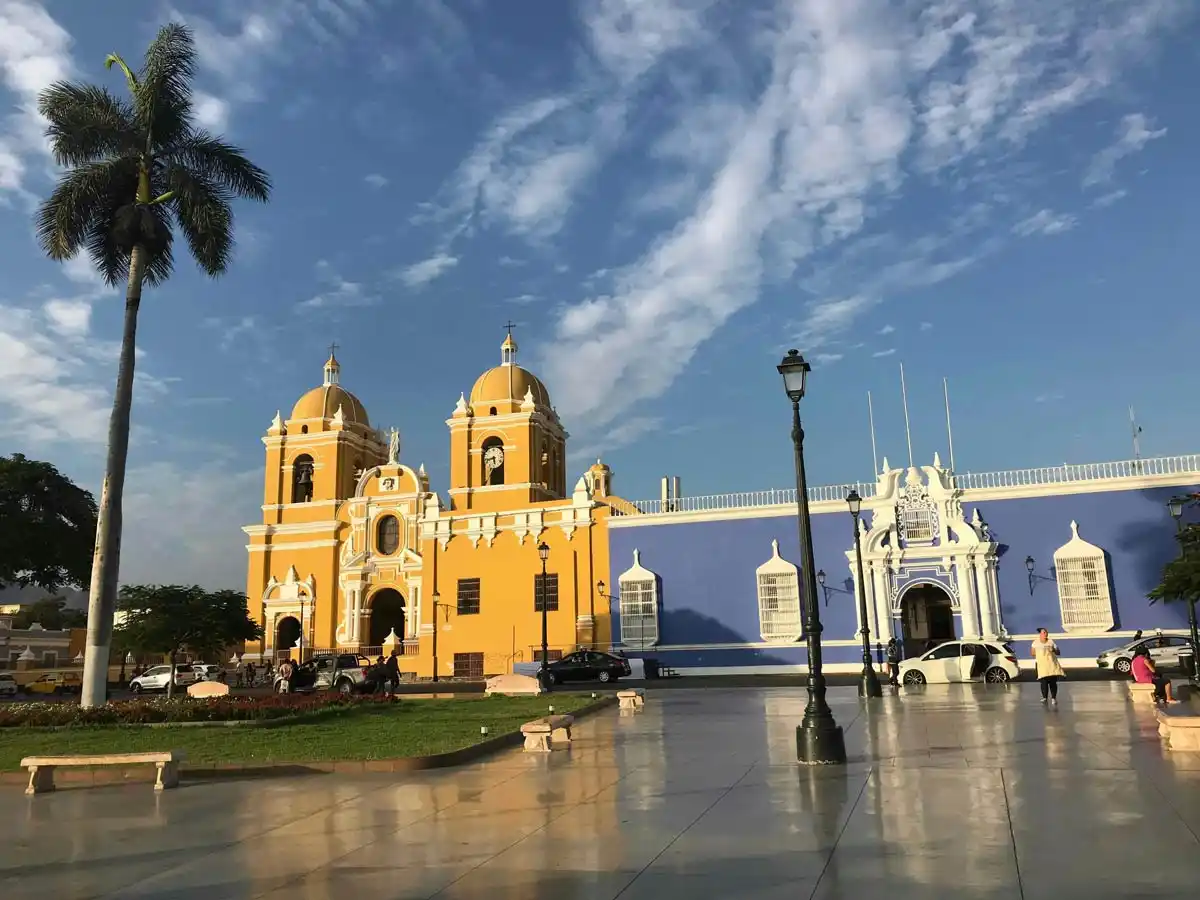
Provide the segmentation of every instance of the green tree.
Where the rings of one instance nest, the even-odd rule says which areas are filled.
[[[105,65],[122,70],[130,97],[123,99],[94,84],[58,82],[39,95],[38,108],[48,123],[47,135],[57,162],[67,169],[37,215],[37,232],[42,247],[52,259],[63,261],[85,251],[108,285],[126,284],[124,324],[90,582],[87,651],[81,702],[85,707],[103,703],[119,571],[123,495],[131,416],[137,318],[144,285],[161,285],[173,269],[173,227],[180,229],[200,270],[214,278],[227,271],[233,247],[232,201],[239,197],[266,202],[271,188],[267,174],[247,159],[242,150],[194,125],[192,84],[197,58],[191,32],[180,24],[170,24],[161,29],[146,52],[140,71],[135,74],[120,56],[110,54]]]
[[[199,586],[165,585],[124,585],[119,593],[118,608],[126,615],[116,630],[116,643],[139,652],[168,654],[172,668],[178,654],[186,651],[201,657],[210,657],[232,645],[261,639],[262,629],[249,615],[247,599],[243,593],[232,590],[209,592]],[[174,693],[174,677],[169,681],[168,696]]]
[[[81,586],[86,585],[95,538],[97,510],[93,496],[63,475],[50,463],[28,459],[19,453],[0,458],[0,585],[38,586],[51,593],[66,585]]]
[[[1181,601],[1194,604],[1200,600],[1200,524],[1189,524],[1177,533],[1177,539],[1180,546],[1180,554],[1165,565],[1160,583],[1147,595],[1152,603],[1160,600],[1164,602]]]
[[[20,613],[13,617],[13,628],[26,629],[36,623],[49,630],[64,630],[86,626],[86,614],[80,610],[66,608],[66,599],[57,597],[47,597],[22,606]]]

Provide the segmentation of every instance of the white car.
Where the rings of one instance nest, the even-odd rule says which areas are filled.
[[[134,678],[130,681],[130,690],[136,694],[145,691],[165,691],[168,686],[171,667],[167,665],[159,665],[151,668],[141,675]],[[185,687],[194,683],[198,680],[196,674],[190,665],[176,665],[175,670],[175,687]]]
[[[1190,639],[1186,636],[1156,634],[1149,637],[1143,637],[1099,654],[1097,658],[1097,665],[1101,668],[1111,668],[1119,674],[1125,675],[1130,673],[1132,666],[1132,659],[1140,648],[1145,647],[1157,668],[1175,668],[1181,666],[1180,651],[1186,651],[1190,646]]]
[[[14,677],[10,674],[0,674],[0,697],[5,697],[12,698],[17,696],[19,689]]]
[[[902,661],[899,668],[899,678],[904,685],[940,684],[973,682],[1006,683],[1019,677],[1021,668],[1011,645],[997,642],[950,641],[942,644],[920,656]]]
[[[221,667],[213,664],[197,663],[192,663],[192,669],[196,675],[198,681],[208,680],[213,681],[219,680],[223,671]]]

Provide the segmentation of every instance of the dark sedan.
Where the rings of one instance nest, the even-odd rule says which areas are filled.
[[[556,684],[574,681],[600,681],[604,684],[631,674],[630,664],[627,660],[611,654],[588,650],[581,650],[549,663],[548,668],[551,681]]]

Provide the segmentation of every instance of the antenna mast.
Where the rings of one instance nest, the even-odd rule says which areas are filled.
[[[909,464],[909,468],[913,468],[913,455],[911,439],[911,433],[907,399],[906,385],[903,365],[901,362],[900,367],[900,372],[902,392],[902,398],[904,415]]]
[[[946,418],[946,422],[948,437],[950,464],[951,472],[956,471],[954,459],[954,449],[952,433],[950,406],[948,391],[948,378],[943,379]]]
[[[873,406],[871,392],[867,391],[870,433],[873,461],[873,478],[877,480],[879,476],[879,470],[876,446],[876,438],[873,414]]]

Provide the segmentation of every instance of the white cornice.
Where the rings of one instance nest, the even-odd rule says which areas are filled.
[[[341,526],[346,524],[339,519],[309,522],[243,526],[242,531],[250,537],[262,537],[280,535],[298,535],[319,533],[334,530]]]
[[[1156,475],[1034,485],[1024,485],[1005,487],[962,489],[961,502],[981,502],[987,500],[1022,499],[1049,496],[1106,492],[1143,490],[1170,487],[1191,487],[1200,483],[1200,473],[1184,473],[1178,474]]]
[[[310,501],[297,503],[261,505],[262,511],[278,511],[306,507],[310,508],[319,507],[331,507],[336,508],[343,500],[325,500],[321,501]]]
[[[326,540],[257,544],[244,545],[249,553],[260,553],[270,551],[309,549],[320,548],[329,548],[338,546],[339,541],[335,539]]]

